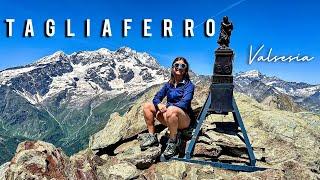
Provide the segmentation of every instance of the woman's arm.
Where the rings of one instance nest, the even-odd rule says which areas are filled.
[[[153,99],[153,103],[157,111],[159,110],[158,108],[158,104],[161,103],[165,96],[166,96],[168,88],[167,86],[167,82],[156,94]]]
[[[189,109],[188,108],[191,104],[192,98],[193,100],[194,90],[195,86],[190,82],[189,82],[185,90],[184,89],[184,93],[183,96],[179,102],[173,104],[173,105],[185,110]]]

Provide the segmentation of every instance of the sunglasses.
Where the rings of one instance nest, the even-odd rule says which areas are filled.
[[[181,69],[186,69],[187,67],[187,65],[185,64],[176,63],[172,66],[180,70]]]

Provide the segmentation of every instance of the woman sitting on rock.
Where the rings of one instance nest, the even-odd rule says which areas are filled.
[[[144,150],[152,146],[157,146],[159,143],[157,138],[155,134],[155,118],[162,124],[168,127],[170,133],[170,137],[168,141],[167,146],[163,154],[165,158],[170,158],[176,155],[178,151],[178,148],[181,144],[180,133],[178,133],[178,130],[185,129],[189,127],[191,121],[190,117],[193,117],[193,112],[191,107],[191,103],[194,93],[194,84],[190,81],[188,72],[189,70],[189,65],[186,59],[182,57],[176,57],[172,63],[171,76],[170,80],[158,91],[153,99],[153,102],[148,102],[144,104],[143,108],[144,116],[148,130],[148,134],[146,138],[141,142],[140,146],[142,150]],[[161,103],[165,96],[167,99],[167,105]]]

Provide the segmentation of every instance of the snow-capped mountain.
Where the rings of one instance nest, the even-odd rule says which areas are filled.
[[[271,87],[273,87],[279,91],[280,92],[293,96],[304,98],[310,96],[314,94],[320,90],[320,85],[313,85],[301,82],[289,82],[282,80],[279,78],[274,76],[270,77],[267,76],[260,73],[259,71],[255,70],[250,70],[252,71],[242,72],[236,74],[236,78],[239,82],[247,84],[247,83],[252,81],[254,80],[258,80]]]
[[[22,67],[0,71],[0,84],[9,86],[14,89],[31,103],[36,104],[42,103],[47,99],[54,96],[67,89],[73,92],[69,103],[77,106],[82,105],[94,97],[98,95],[109,98],[122,93],[126,92],[130,94],[136,94],[155,84],[161,84],[167,79],[168,75],[165,68],[161,67],[153,57],[146,53],[140,53],[127,47],[123,47],[115,51],[111,51],[104,48],[94,51],[82,51],[73,53],[68,55],[61,51],[59,51],[51,55],[44,57],[32,64]]]
[[[5,158],[10,156],[18,142],[30,139],[38,139],[45,140],[63,148],[68,153],[72,154],[85,147],[88,143],[88,137],[105,126],[110,115],[114,112],[125,113],[130,107],[134,99],[138,98],[150,87],[154,85],[160,84],[168,80],[170,74],[167,69],[159,65],[153,57],[144,52],[138,52],[127,47],[123,47],[114,51],[103,48],[95,51],[82,51],[69,54],[59,51],[51,55],[42,58],[29,65],[11,68],[0,71],[0,154],[4,154],[0,159],[0,163]]]
[[[277,98],[278,103],[282,103],[287,102],[287,104],[282,104],[282,108],[279,109],[285,108],[287,111],[288,106],[296,106],[290,110],[296,111],[303,110],[296,105],[302,106],[301,107],[306,110],[316,112],[320,112],[320,102],[319,97],[320,89],[320,85],[313,85],[301,82],[288,82],[274,76],[270,77],[262,74],[256,70],[252,70],[250,71],[237,73],[235,76],[235,86],[237,91],[241,92],[253,97],[260,102],[267,101],[271,101],[270,96],[273,96],[273,100]]]

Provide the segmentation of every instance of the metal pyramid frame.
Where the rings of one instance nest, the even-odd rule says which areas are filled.
[[[187,145],[185,150],[185,154],[183,158],[175,157],[173,157],[167,160],[162,156],[160,160],[163,161],[175,160],[204,165],[211,165],[211,166],[225,169],[229,170],[240,171],[250,172],[257,171],[261,171],[266,169],[268,168],[258,167],[256,165],[256,161],[252,146],[251,145],[243,122],[238,108],[235,100],[233,96],[232,102],[233,110],[232,112],[234,120],[238,128],[239,127],[240,127],[242,134],[243,137],[239,138],[245,143],[250,162],[248,165],[242,165],[226,163],[215,161],[201,160],[191,159],[192,154],[202,125],[206,118],[208,114],[213,114],[209,112],[209,110],[211,103],[211,93],[209,93],[209,94],[204,105],[201,110],[196,120],[197,125],[195,129],[193,130],[192,137],[188,144]]]

